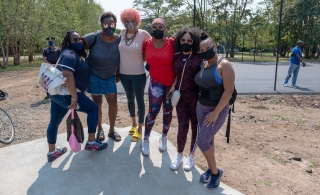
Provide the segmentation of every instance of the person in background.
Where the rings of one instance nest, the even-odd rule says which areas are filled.
[[[65,36],[62,43],[62,51],[59,63],[63,65],[58,67],[62,72],[63,76],[66,78],[66,82],[61,89],[60,94],[54,95],[50,95],[51,104],[50,113],[50,121],[47,130],[47,140],[49,147],[49,151],[47,155],[48,162],[52,162],[62,155],[67,151],[67,147],[59,148],[55,147],[59,125],[71,107],[87,114],[88,140],[85,146],[85,150],[90,151],[99,151],[105,149],[108,145],[107,143],[103,143],[95,139],[95,135],[98,119],[98,109],[97,105],[84,94],[85,90],[88,85],[89,73],[89,69],[86,63],[82,60],[81,56],[84,57],[85,53],[82,40],[79,34],[75,31],[68,31]]]
[[[298,75],[300,67],[300,62],[304,68],[306,65],[306,64],[302,59],[302,53],[301,49],[303,48],[304,44],[304,42],[300,40],[297,43],[296,47],[293,48],[292,51],[291,57],[289,63],[289,67],[287,75],[283,83],[284,88],[285,87],[289,87],[288,82],[292,75],[292,82],[291,86],[294,87],[299,87],[296,82]]]
[[[163,106],[163,131],[162,135],[159,140],[159,150],[164,152],[167,148],[167,134],[169,130],[172,118],[172,107],[170,99],[167,96],[175,80],[175,74],[173,70],[173,60],[175,52],[174,47],[174,39],[166,37],[167,29],[165,20],[161,18],[155,18],[152,23],[152,33],[153,37],[145,41],[143,45],[142,50],[144,57],[149,65],[150,81],[148,90],[149,104],[149,108],[148,113],[145,120],[145,128],[144,139],[142,143],[142,154],[146,155],[150,155],[149,140],[150,134],[154,124],[157,116],[160,110],[161,106]]]
[[[86,61],[88,64],[90,72],[89,77],[89,85],[86,91],[91,94],[92,99],[97,105],[99,110],[97,140],[103,141],[105,138],[104,131],[102,125],[102,110],[103,96],[105,97],[109,106],[108,114],[109,118],[110,126],[108,137],[112,138],[115,141],[121,141],[121,136],[114,130],[118,110],[117,99],[117,93],[116,80],[119,81],[118,69],[120,62],[120,54],[118,48],[120,41],[120,36],[114,33],[116,28],[117,18],[112,12],[105,12],[100,16],[101,28],[103,29],[97,32],[88,34],[84,36],[85,49],[90,49],[89,55],[87,56]]]
[[[177,143],[178,154],[175,158],[170,165],[170,168],[174,170],[178,169],[180,164],[183,160],[183,153],[186,142],[189,129],[189,122],[191,122],[192,135],[191,139],[190,152],[188,156],[184,165],[184,170],[189,171],[191,170],[193,166],[195,161],[194,154],[196,148],[195,144],[197,135],[197,128],[198,122],[196,112],[196,108],[198,99],[198,95],[199,89],[197,85],[194,80],[195,75],[199,72],[201,64],[203,60],[199,52],[200,36],[200,29],[194,28],[192,29],[184,28],[176,32],[175,40],[176,40],[174,45],[177,52],[174,57],[174,71],[177,77],[175,82],[170,91],[170,92],[174,93],[174,90],[178,90],[181,82],[180,94],[181,95],[178,103],[176,107],[176,111],[178,120],[178,124]]]
[[[195,77],[195,82],[199,87],[199,91],[197,107],[198,129],[198,133],[196,143],[205,157],[209,168],[200,177],[200,181],[207,183],[207,188],[212,189],[217,188],[220,184],[220,180],[224,173],[222,169],[217,167],[215,158],[215,154],[214,140],[215,134],[219,131],[228,115],[229,107],[229,102],[234,90],[235,74],[232,66],[229,61],[220,59],[216,53],[217,47],[213,39],[209,37],[201,41],[200,46],[200,54],[205,61],[201,64],[201,68]]]
[[[50,64],[56,64],[57,61],[61,53],[61,49],[59,47],[55,46],[55,37],[50,36],[45,39],[48,41],[48,47],[44,49],[43,54],[43,62]],[[47,97],[46,95],[45,99],[49,99],[49,95],[47,92]]]
[[[144,67],[144,61],[142,53],[142,45],[146,40],[151,38],[150,34],[144,30],[138,29],[140,25],[141,21],[141,16],[139,11],[133,8],[129,8],[122,11],[120,15],[121,21],[125,27],[125,29],[121,31],[121,41],[119,45],[120,59],[120,80],[123,86],[126,93],[128,104],[128,108],[130,115],[132,119],[132,126],[130,130],[129,129],[129,134],[132,135],[131,141],[135,142],[141,139],[142,133],[142,128],[144,121],[145,114],[144,91],[146,83],[146,75]],[[136,119],[135,102],[135,97],[138,105],[138,124]]]

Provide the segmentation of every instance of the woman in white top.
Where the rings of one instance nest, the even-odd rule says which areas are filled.
[[[132,135],[131,141],[136,141],[141,140],[142,128],[144,121],[145,111],[144,94],[144,90],[146,83],[146,75],[144,67],[144,61],[142,53],[142,46],[145,40],[151,38],[150,34],[147,31],[139,29],[138,28],[141,22],[141,16],[139,11],[133,8],[129,8],[122,11],[120,15],[121,21],[126,28],[121,32],[121,41],[119,45],[120,59],[120,79],[123,86],[125,90],[128,102],[128,107],[132,121],[132,126],[130,130],[129,129],[129,134]],[[138,124],[136,118],[135,105],[134,99],[135,97],[137,102],[138,108]]]

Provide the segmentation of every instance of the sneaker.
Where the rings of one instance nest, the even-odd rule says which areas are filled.
[[[291,87],[295,87],[298,88],[300,86],[296,84],[291,84]]]
[[[200,181],[204,183],[208,183],[210,181],[212,173],[210,168],[208,169],[207,169],[205,173],[203,173],[200,177]]]
[[[63,155],[65,152],[66,154],[67,148],[65,147],[61,148],[56,148],[54,153],[50,154],[47,154],[48,163],[49,162],[51,162],[55,160],[59,157]]]
[[[288,84],[287,83],[283,83],[284,88],[285,87],[288,87]]]
[[[222,178],[223,174],[224,173],[222,169],[218,168],[219,177],[218,175],[217,177],[211,176],[211,180],[210,181],[207,185],[207,188],[211,189],[215,189],[215,188],[219,187],[220,183],[220,179]]]
[[[170,167],[172,170],[176,170],[180,167],[179,166],[183,160],[183,156],[180,154],[178,154],[175,159],[174,159],[170,165]]]
[[[167,140],[166,136],[163,136],[159,138],[159,150],[162,152],[166,150],[167,148]]]
[[[100,151],[106,148],[107,148],[108,144],[107,143],[103,143],[99,141],[97,139],[91,144],[87,142],[85,146],[85,150],[90,151]]]
[[[191,154],[187,157],[186,163],[184,165],[184,169],[185,171],[189,171],[193,168],[195,160],[194,156]]]
[[[143,140],[142,143],[142,154],[148,156],[150,154],[149,141],[150,140]]]

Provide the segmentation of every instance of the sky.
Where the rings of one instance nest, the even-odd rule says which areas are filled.
[[[94,0],[97,2],[103,7],[104,11],[110,11],[117,16],[117,21],[118,19],[117,25],[117,29],[123,29],[124,27],[121,22],[120,19],[120,15],[121,11],[127,8],[131,8],[133,5],[133,1],[135,0]]]

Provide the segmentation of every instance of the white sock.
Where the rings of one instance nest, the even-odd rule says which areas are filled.
[[[56,147],[55,150],[51,152],[48,152],[49,156],[50,155],[56,152],[57,151]]]
[[[88,144],[93,144],[94,142],[95,141],[91,142],[87,141]]]

